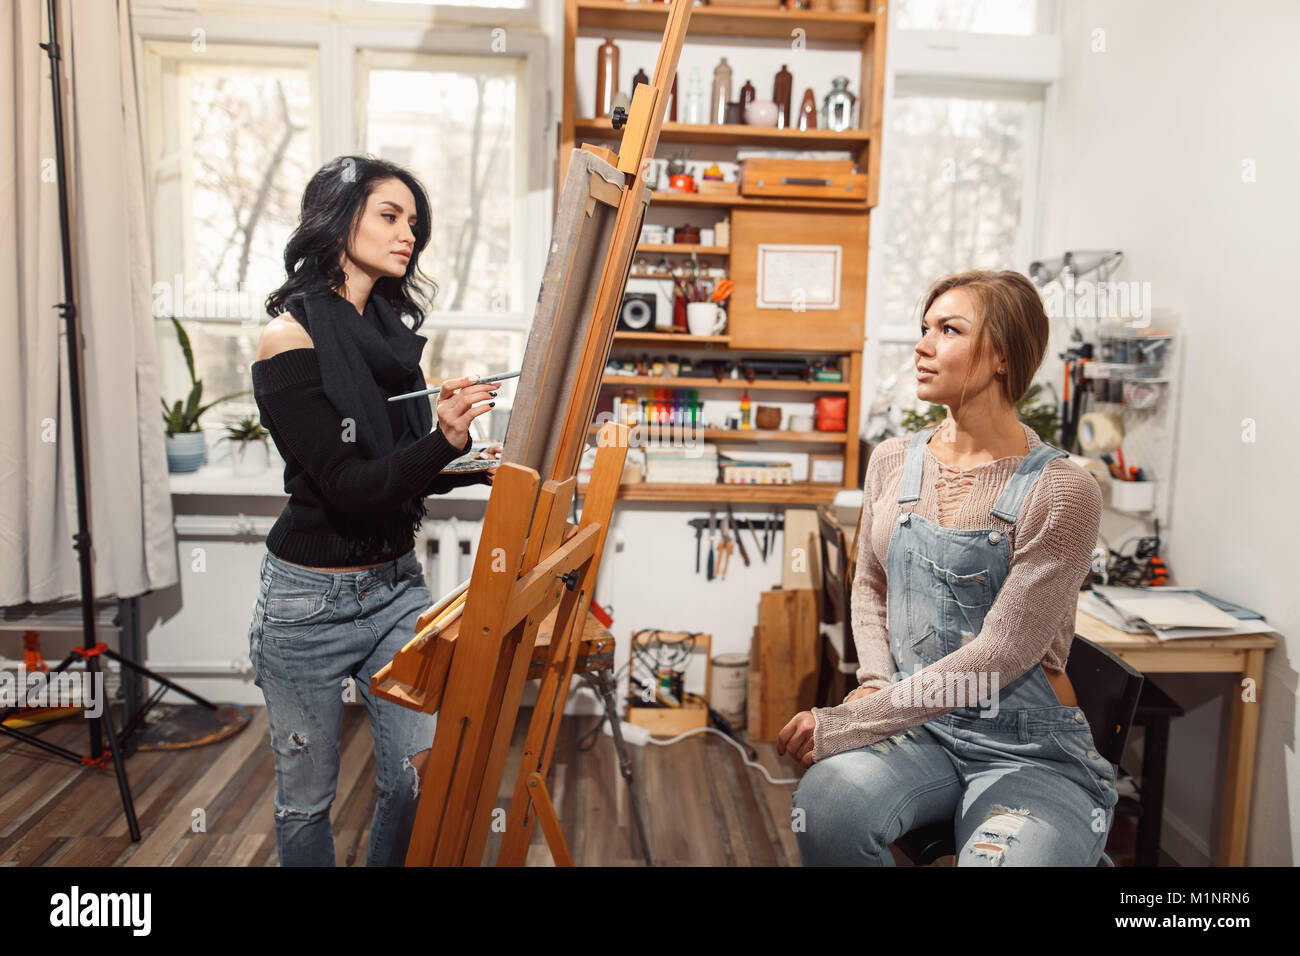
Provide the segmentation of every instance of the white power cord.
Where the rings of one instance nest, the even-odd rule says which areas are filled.
[[[742,747],[738,742],[715,728],[709,727],[693,729],[666,740],[657,740],[652,737],[648,739],[650,743],[661,746],[669,746],[691,736],[702,733],[712,733],[717,735],[737,749],[740,754],[744,765],[757,769],[770,784],[777,785],[798,784],[799,778],[790,778],[774,779],[765,767],[758,763],[750,760]]]

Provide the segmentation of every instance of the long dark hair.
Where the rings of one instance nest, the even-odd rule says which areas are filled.
[[[302,197],[300,219],[285,248],[284,263],[288,279],[265,300],[267,314],[274,317],[285,311],[290,298],[324,289],[340,290],[346,278],[339,262],[364,211],[368,197],[379,182],[396,177],[409,188],[415,200],[417,221],[413,227],[414,245],[406,273],[403,277],[381,276],[375,283],[371,293],[387,299],[398,316],[410,315],[413,319],[412,330],[418,330],[437,292],[437,285],[419,269],[419,258],[431,235],[430,203],[422,184],[405,168],[373,156],[339,156],[322,166],[309,181]]]

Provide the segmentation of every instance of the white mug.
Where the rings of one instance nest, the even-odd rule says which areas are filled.
[[[698,336],[707,336],[720,334],[726,326],[726,313],[720,304],[711,301],[687,303],[687,323],[690,334]]]

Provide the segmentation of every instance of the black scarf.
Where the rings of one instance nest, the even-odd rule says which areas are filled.
[[[385,298],[372,293],[360,315],[350,301],[333,291],[325,290],[292,297],[285,305],[312,338],[321,371],[324,392],[341,414],[354,422],[352,436],[366,459],[380,458],[429,434],[434,424],[428,399],[410,399],[402,402],[406,428],[395,441],[388,413],[387,397],[426,387],[419,363],[427,339],[408,328]],[[426,515],[423,495],[403,502],[396,511],[331,515],[349,544],[349,564],[372,563],[378,553],[405,551]]]

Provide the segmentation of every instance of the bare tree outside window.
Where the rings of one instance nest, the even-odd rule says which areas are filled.
[[[944,274],[972,268],[1016,268],[1015,255],[1023,199],[1029,103],[1021,100],[986,100],[905,96],[891,102],[890,129],[885,138],[887,188],[881,195],[887,229],[883,242],[883,326],[916,328],[919,336],[921,298],[932,281]],[[872,415],[881,414],[886,406],[917,407],[910,345],[887,343],[881,345]]]
[[[941,274],[971,268],[1013,268],[1023,192],[1024,148],[1028,106],[1024,101],[913,97],[900,97],[894,102],[886,149],[889,190],[880,197],[887,212],[888,232],[885,238],[884,323],[893,326],[919,322],[918,302],[928,283]]]
[[[513,312],[520,307],[516,285],[519,274],[520,241],[515,201],[520,146],[517,107],[520,91],[514,64],[463,57],[426,57],[412,67],[390,68],[381,62],[363,63],[362,80],[368,93],[364,137],[366,151],[409,167],[425,186],[432,208],[432,239],[421,258],[421,269],[438,283],[439,291],[430,314],[447,318],[464,316],[463,326],[426,325],[422,332],[429,340],[423,361],[428,380],[514,370],[522,362],[523,332],[489,327],[483,317]],[[473,432],[479,439],[502,438],[515,384],[504,384],[497,408]]]
[[[207,74],[193,76],[194,157],[195,280],[216,288],[236,289],[243,283],[272,287],[284,279],[283,250],[289,234],[297,223],[301,192],[309,176],[308,129],[309,94],[305,77]]]
[[[196,370],[208,395],[230,394],[251,388],[248,367],[254,358],[264,297],[284,279],[283,249],[298,219],[300,196],[312,169],[311,140],[312,94],[307,69],[222,62],[219,51],[210,48],[202,57],[165,59],[163,89],[148,92],[164,108],[159,126],[163,142],[155,146],[152,176],[155,210],[155,280],[171,287],[171,310],[184,324],[194,350]],[[166,393],[179,393],[188,387],[170,323],[162,315],[157,326]],[[256,411],[251,398],[225,403],[204,421],[207,428]]]
[[[368,71],[369,89],[365,138],[367,152],[405,163],[425,186],[432,206],[432,238],[421,259],[421,268],[440,285],[434,311],[484,313],[511,311],[515,306],[511,261],[515,237],[513,220],[517,89],[514,73],[442,69],[372,69]]]

